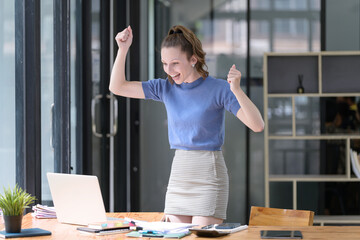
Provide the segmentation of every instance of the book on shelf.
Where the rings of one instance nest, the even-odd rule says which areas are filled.
[[[357,152],[351,149],[350,148],[350,153],[351,163],[353,171],[357,178],[360,178],[360,161],[359,156]]]

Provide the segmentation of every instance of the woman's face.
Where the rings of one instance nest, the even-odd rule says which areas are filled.
[[[163,64],[163,68],[166,73],[171,76],[175,83],[180,84],[184,82],[192,82],[196,80],[199,75],[194,67],[192,67],[192,64],[196,64],[197,60],[193,55],[189,60],[185,52],[181,51],[181,47],[165,47],[161,49],[161,60]]]

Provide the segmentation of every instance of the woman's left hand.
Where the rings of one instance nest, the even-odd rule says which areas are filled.
[[[240,88],[241,73],[238,69],[237,71],[235,64],[233,64],[229,71],[228,75],[227,76],[227,80],[230,85],[231,92],[238,88]]]

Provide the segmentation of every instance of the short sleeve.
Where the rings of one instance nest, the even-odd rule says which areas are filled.
[[[236,116],[238,111],[241,107],[232,91],[231,92],[229,84],[226,84],[224,98],[223,100],[224,106],[225,109],[230,112]]]
[[[151,99],[157,101],[163,101],[163,95],[164,85],[166,84],[166,80],[164,79],[153,79],[143,82],[142,81],[143,92],[144,90],[145,99]]]

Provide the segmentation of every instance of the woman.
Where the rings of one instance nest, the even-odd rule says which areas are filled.
[[[205,69],[205,55],[200,41],[193,32],[182,26],[173,26],[161,44],[161,59],[164,71],[168,74],[168,79],[155,79],[144,82],[125,81],[125,59],[133,38],[131,26],[120,32],[115,38],[119,48],[112,72],[109,89],[115,94],[120,96],[143,99],[151,99],[163,102],[167,110],[169,142],[172,149],[176,149],[167,190],[164,211],[171,222],[184,222],[204,225],[222,223],[225,218],[228,200],[228,175],[221,149],[224,141],[224,123],[225,109],[232,113],[251,129],[256,132],[263,131],[264,123],[260,113],[256,107],[240,88],[241,72],[233,65],[230,69],[226,81],[211,77]]]

